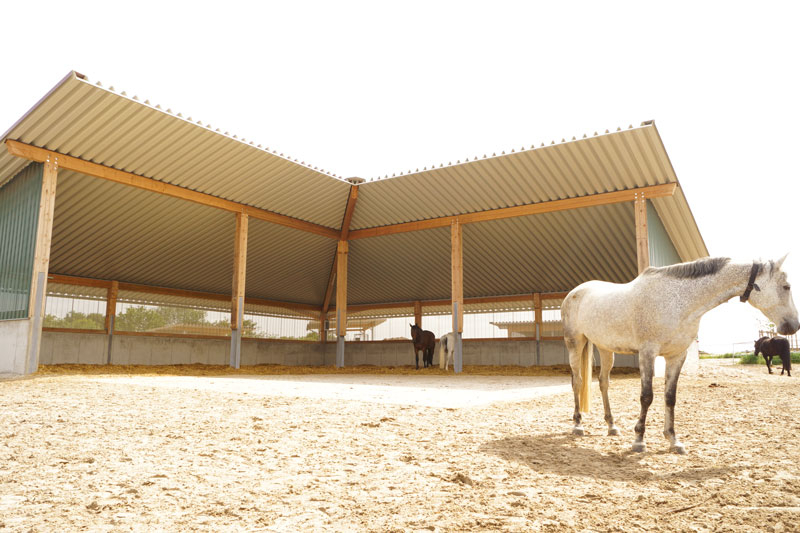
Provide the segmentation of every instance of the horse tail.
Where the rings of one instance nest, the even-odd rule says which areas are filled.
[[[439,363],[440,369],[445,369],[445,362],[447,347],[446,349],[447,343],[448,335],[443,335],[440,340],[439,359]]]
[[[581,360],[580,364],[582,380],[582,385],[579,398],[580,407],[580,411],[584,413],[588,413],[590,408],[591,398],[591,391],[592,371],[594,350],[593,343],[587,340],[585,345],[581,354]]]

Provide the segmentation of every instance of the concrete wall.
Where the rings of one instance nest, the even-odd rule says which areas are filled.
[[[31,324],[30,319],[17,319],[15,320],[0,320],[0,374],[6,374],[21,375],[25,373],[26,359],[28,347],[28,337]]]
[[[114,335],[112,347],[112,364],[150,365],[193,364],[228,365],[230,356],[230,341],[226,339],[197,339],[169,337]],[[334,366],[336,343],[267,342],[243,339],[241,349],[243,367],[262,364]],[[42,334],[40,364],[105,364],[108,338],[105,334],[56,332],[46,331]],[[536,364],[536,341],[493,340],[489,341],[465,340],[463,344],[464,365],[508,365],[531,366]],[[388,366],[415,365],[413,348],[410,341],[348,342],[345,348],[345,366],[365,365]],[[558,365],[569,364],[567,352],[563,341],[542,341],[540,348],[540,365]],[[638,366],[638,356],[617,355],[615,366]],[[433,363],[438,366],[438,342]],[[0,341],[2,336],[4,322],[0,322]],[[599,364],[599,358],[595,355],[595,364]]]

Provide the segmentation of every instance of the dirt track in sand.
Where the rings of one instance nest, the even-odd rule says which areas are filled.
[[[37,377],[0,383],[0,525],[11,531],[89,530],[98,531],[204,530],[209,531],[489,531],[800,531],[800,452],[796,443],[800,424],[794,415],[800,396],[798,379],[767,375],[764,367],[702,366],[699,376],[680,378],[676,427],[688,448],[688,456],[670,455],[660,430],[663,423],[663,385],[659,379],[648,425],[646,454],[629,453],[638,406],[638,376],[617,375],[610,390],[622,437],[606,437],[597,385],[584,439],[570,436],[571,392],[460,408],[375,402],[356,380],[337,377],[345,391],[332,398],[279,395],[253,389],[253,378],[224,377],[226,386],[242,381],[244,389],[217,388],[205,382],[221,379],[206,375],[175,384],[163,383],[176,377],[136,374],[92,375],[45,371]],[[443,381],[441,385],[402,383],[408,394],[455,394],[468,376],[425,377]],[[384,375],[386,387],[405,377]]]

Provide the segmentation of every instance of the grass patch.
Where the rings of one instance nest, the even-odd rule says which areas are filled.
[[[765,360],[762,355],[755,356],[751,353],[741,357],[739,361],[740,364],[765,364]],[[791,361],[794,365],[800,363],[800,352],[792,352],[791,355]],[[774,365],[781,365],[781,361],[779,356],[773,356],[771,364]]]
[[[720,359],[737,358],[741,357],[748,352],[740,352],[738,353],[712,354],[710,353],[700,353],[699,356],[700,359]]]

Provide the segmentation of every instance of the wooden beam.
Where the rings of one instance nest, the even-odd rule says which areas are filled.
[[[358,185],[352,185],[350,191],[343,218],[339,240],[348,240],[349,228],[354,211],[358,196]],[[335,254],[330,274],[322,307],[322,313],[327,313],[333,293],[333,289],[336,277],[337,262]]]
[[[46,287],[53,227],[55,200],[59,162],[58,158],[54,157],[46,160],[43,165],[42,185],[37,223],[31,288],[29,298],[29,313],[32,318],[36,308],[40,307],[41,318],[44,318],[44,301],[40,302],[38,306],[36,300],[38,294],[46,297]],[[38,279],[40,272],[44,274],[43,280]]]
[[[415,301],[414,304],[414,310],[415,324],[421,327],[422,327],[422,306],[421,301]]]
[[[463,332],[463,307],[464,303],[463,292],[463,262],[462,239],[462,228],[459,219],[457,218],[451,222],[451,284],[452,304],[454,319],[455,330],[459,333]]]
[[[535,323],[538,327],[538,333],[541,337],[541,330],[543,322],[542,308],[541,299],[541,293],[534,293],[533,296]]]
[[[107,290],[107,294],[105,324],[105,331],[110,333],[112,326],[112,319],[116,314],[117,301],[119,289],[119,283],[113,280]]]
[[[342,240],[338,242],[337,253],[337,268],[336,299],[337,335],[343,338],[346,334],[347,318],[347,258],[349,246],[348,241]]]
[[[458,219],[461,224],[465,224],[567,210],[633,201],[636,195],[642,195],[646,198],[654,198],[674,195],[677,183],[665,184],[613,192],[596,194],[573,198],[542,202],[519,206],[489,210],[453,216],[447,216],[419,221],[355,230],[348,235],[350,240],[444,227],[449,226],[454,219]]]
[[[35,244],[30,287],[28,314],[31,323],[28,329],[26,349],[24,355],[25,359],[23,372],[28,375],[38,370],[41,339],[41,334],[46,312],[46,292],[54,216],[55,200],[59,162],[58,157],[49,157],[43,162],[42,177],[42,185],[40,193],[37,223],[35,230]]]
[[[224,302],[231,302],[231,295],[171,288],[122,282],[118,283],[119,290],[188,298],[203,299]],[[317,318],[319,314],[319,306],[300,303],[278,301],[251,297],[246,297],[244,303],[263,306],[283,308],[297,312],[311,318]],[[48,279],[50,283],[106,288],[111,287],[112,281],[55,274],[49,274]]]
[[[358,197],[358,185],[351,185],[350,191],[341,228],[340,240],[348,240],[349,230],[350,225]]]
[[[634,200],[636,235],[637,262],[638,272],[640,273],[649,267],[650,263],[649,258],[649,246],[647,222],[647,200],[645,196],[639,195]]]
[[[51,157],[58,157],[60,168],[70,170],[94,177],[207,206],[238,213],[243,213],[253,218],[335,239],[339,238],[340,232],[334,229],[232,201],[189,189],[84,160],[9,139],[6,143],[8,152],[12,155],[34,161],[44,162]]]
[[[532,298],[529,292],[528,294],[487,297],[482,297],[464,298],[464,305],[474,304],[497,303],[528,301]],[[414,308],[415,301],[407,301],[405,302],[394,302],[384,303],[348,305],[348,310],[352,313],[376,309]],[[453,302],[449,299],[445,300],[425,300],[420,302],[423,307],[432,306],[448,306]],[[555,292],[553,293],[539,293],[542,300],[553,299],[564,299],[569,292]]]
[[[231,318],[231,329],[236,330],[240,329],[240,317],[244,312],[245,283],[247,248],[248,224],[248,216],[239,212],[236,217],[236,231],[234,247],[234,265],[232,295]]]

